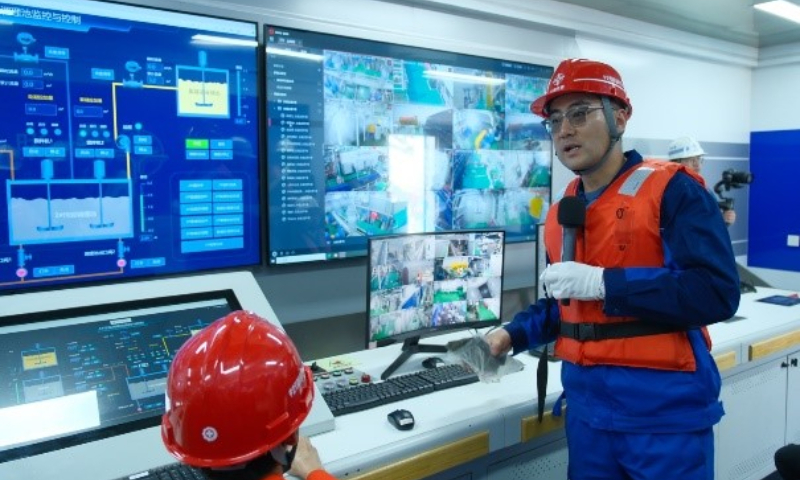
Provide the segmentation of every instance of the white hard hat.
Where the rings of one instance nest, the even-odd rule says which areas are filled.
[[[704,151],[696,140],[688,136],[684,136],[676,139],[669,144],[668,151],[668,158],[670,161],[674,161],[682,159],[704,155]]]

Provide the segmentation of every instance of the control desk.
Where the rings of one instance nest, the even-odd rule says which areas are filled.
[[[536,414],[536,358],[525,353],[514,357],[526,364],[523,370],[506,376],[494,383],[475,383],[403,400],[354,413],[337,416],[335,430],[315,436],[313,440],[326,467],[339,478],[376,479],[384,478],[445,479],[470,475],[474,478],[522,478],[537,479],[566,478],[566,451],[563,434],[563,417],[554,417],[549,409],[562,391],[560,380],[560,362],[550,362],[544,423],[539,423]],[[740,429],[759,430],[752,422],[752,405],[744,404],[736,397],[741,387],[739,377],[747,377],[754,366],[755,376],[775,362],[776,369],[786,372],[780,356],[800,352],[800,305],[786,306],[759,301],[771,296],[794,296],[795,292],[760,287],[743,295],[736,317],[708,327],[713,341],[712,353],[723,378],[722,398],[727,413],[719,426],[717,454],[717,478],[740,479],[762,478],[774,469],[770,458],[754,459],[766,473],[760,476],[737,475],[747,450],[754,454],[752,443],[737,445]],[[369,375],[377,376],[398,353],[399,346],[355,352],[346,356],[349,363]],[[409,431],[396,430],[387,419],[387,414],[397,409],[407,409],[415,416],[415,426]],[[778,440],[763,439],[767,451],[774,452],[770,442],[787,442],[800,432],[800,418],[789,417],[785,438],[782,429]],[[412,357],[395,375],[422,370],[425,354]],[[785,406],[763,414],[770,416],[770,423],[786,425]],[[442,344],[470,333],[461,332],[425,340]],[[800,398],[799,378],[789,388],[788,397]],[[753,383],[753,378],[745,378],[745,383]]]
[[[339,478],[374,480],[382,478],[441,479],[470,475],[480,478],[504,477],[514,474],[534,479],[565,478],[566,458],[562,417],[554,417],[549,408],[542,423],[536,419],[536,357],[524,354],[516,356],[526,368],[491,383],[474,382],[413,397],[334,417],[323,400],[325,394],[318,388],[315,406],[324,410],[320,429],[309,432],[326,468]],[[723,401],[727,412],[718,428],[717,472],[728,472],[724,478],[748,479],[752,477],[733,474],[743,456],[734,440],[742,428],[759,431],[752,423],[752,403],[739,402],[740,377],[749,382],[764,377],[773,364],[780,370],[783,388],[782,405],[764,412],[756,421],[774,423],[782,428],[777,440],[763,439],[766,450],[791,439],[794,430],[800,432],[800,419],[786,416],[786,403],[797,397],[798,374],[781,367],[792,363],[782,357],[800,355],[800,306],[784,306],[758,301],[772,295],[791,296],[793,292],[762,288],[744,295],[736,318],[709,327],[714,345],[712,352],[723,376]],[[92,465],[93,478],[108,480],[174,461],[162,448],[158,428],[152,428],[54,452],[0,463],[0,479],[15,480],[34,478],[41,480],[84,479],[87,465]],[[340,368],[353,370],[341,376],[362,384],[365,377],[376,378],[399,355],[401,344],[344,354],[336,359]],[[551,362],[546,402],[549,407],[561,393],[560,362]],[[397,409],[408,410],[414,417],[414,426],[406,431],[394,427],[387,416]],[[393,374],[397,377],[425,370],[421,363],[432,354],[416,354]],[[243,301],[242,306],[267,316],[273,312],[254,280],[249,287],[262,298],[254,303]],[[476,333],[460,332],[425,339],[429,343],[443,344]],[[229,280],[211,277],[207,280],[216,286],[232,284]],[[207,284],[197,279],[191,288],[202,289]],[[59,292],[50,292],[59,303],[79,302],[59,299]],[[536,475],[517,469],[536,467]],[[163,295],[166,283],[154,282]],[[786,372],[791,376],[786,387]]]

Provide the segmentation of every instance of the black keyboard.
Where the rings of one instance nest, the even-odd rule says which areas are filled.
[[[181,463],[173,463],[122,477],[116,480],[205,480],[206,478],[200,469],[197,469]]]
[[[349,388],[322,393],[323,397],[334,416],[338,416],[369,409],[401,400],[418,396],[433,392],[476,382],[479,380],[477,374],[466,367],[458,364],[437,367],[417,372],[389,378],[383,382],[363,384]]]

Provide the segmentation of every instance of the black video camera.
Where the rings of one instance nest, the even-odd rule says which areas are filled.
[[[753,174],[749,172],[739,171],[729,169],[722,172],[722,178],[714,187],[714,192],[718,195],[720,199],[718,202],[719,208],[724,211],[733,210],[734,199],[726,196],[721,192],[740,188],[745,185],[751,184],[754,178]]]

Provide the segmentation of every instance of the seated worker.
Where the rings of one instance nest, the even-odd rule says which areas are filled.
[[[700,175],[703,162],[704,151],[697,141],[690,137],[680,137],[671,142],[668,148],[668,158],[670,161],[682,164]],[[736,220],[736,212],[732,208],[722,211],[724,223],[729,226],[734,224]],[[709,189],[715,199],[718,197]]]
[[[307,439],[299,436],[298,429],[310,412],[314,394],[312,372],[302,362],[293,343],[281,329],[253,313],[236,311],[214,322],[188,340],[177,352],[169,370],[166,394],[166,411],[162,418],[162,439],[168,451],[181,462],[201,469],[208,480],[282,480],[285,472],[310,480],[336,480],[323,470],[317,452]]]
[[[782,480],[800,480],[800,445],[794,444],[789,444],[778,449],[775,453],[774,458],[776,469]]]

